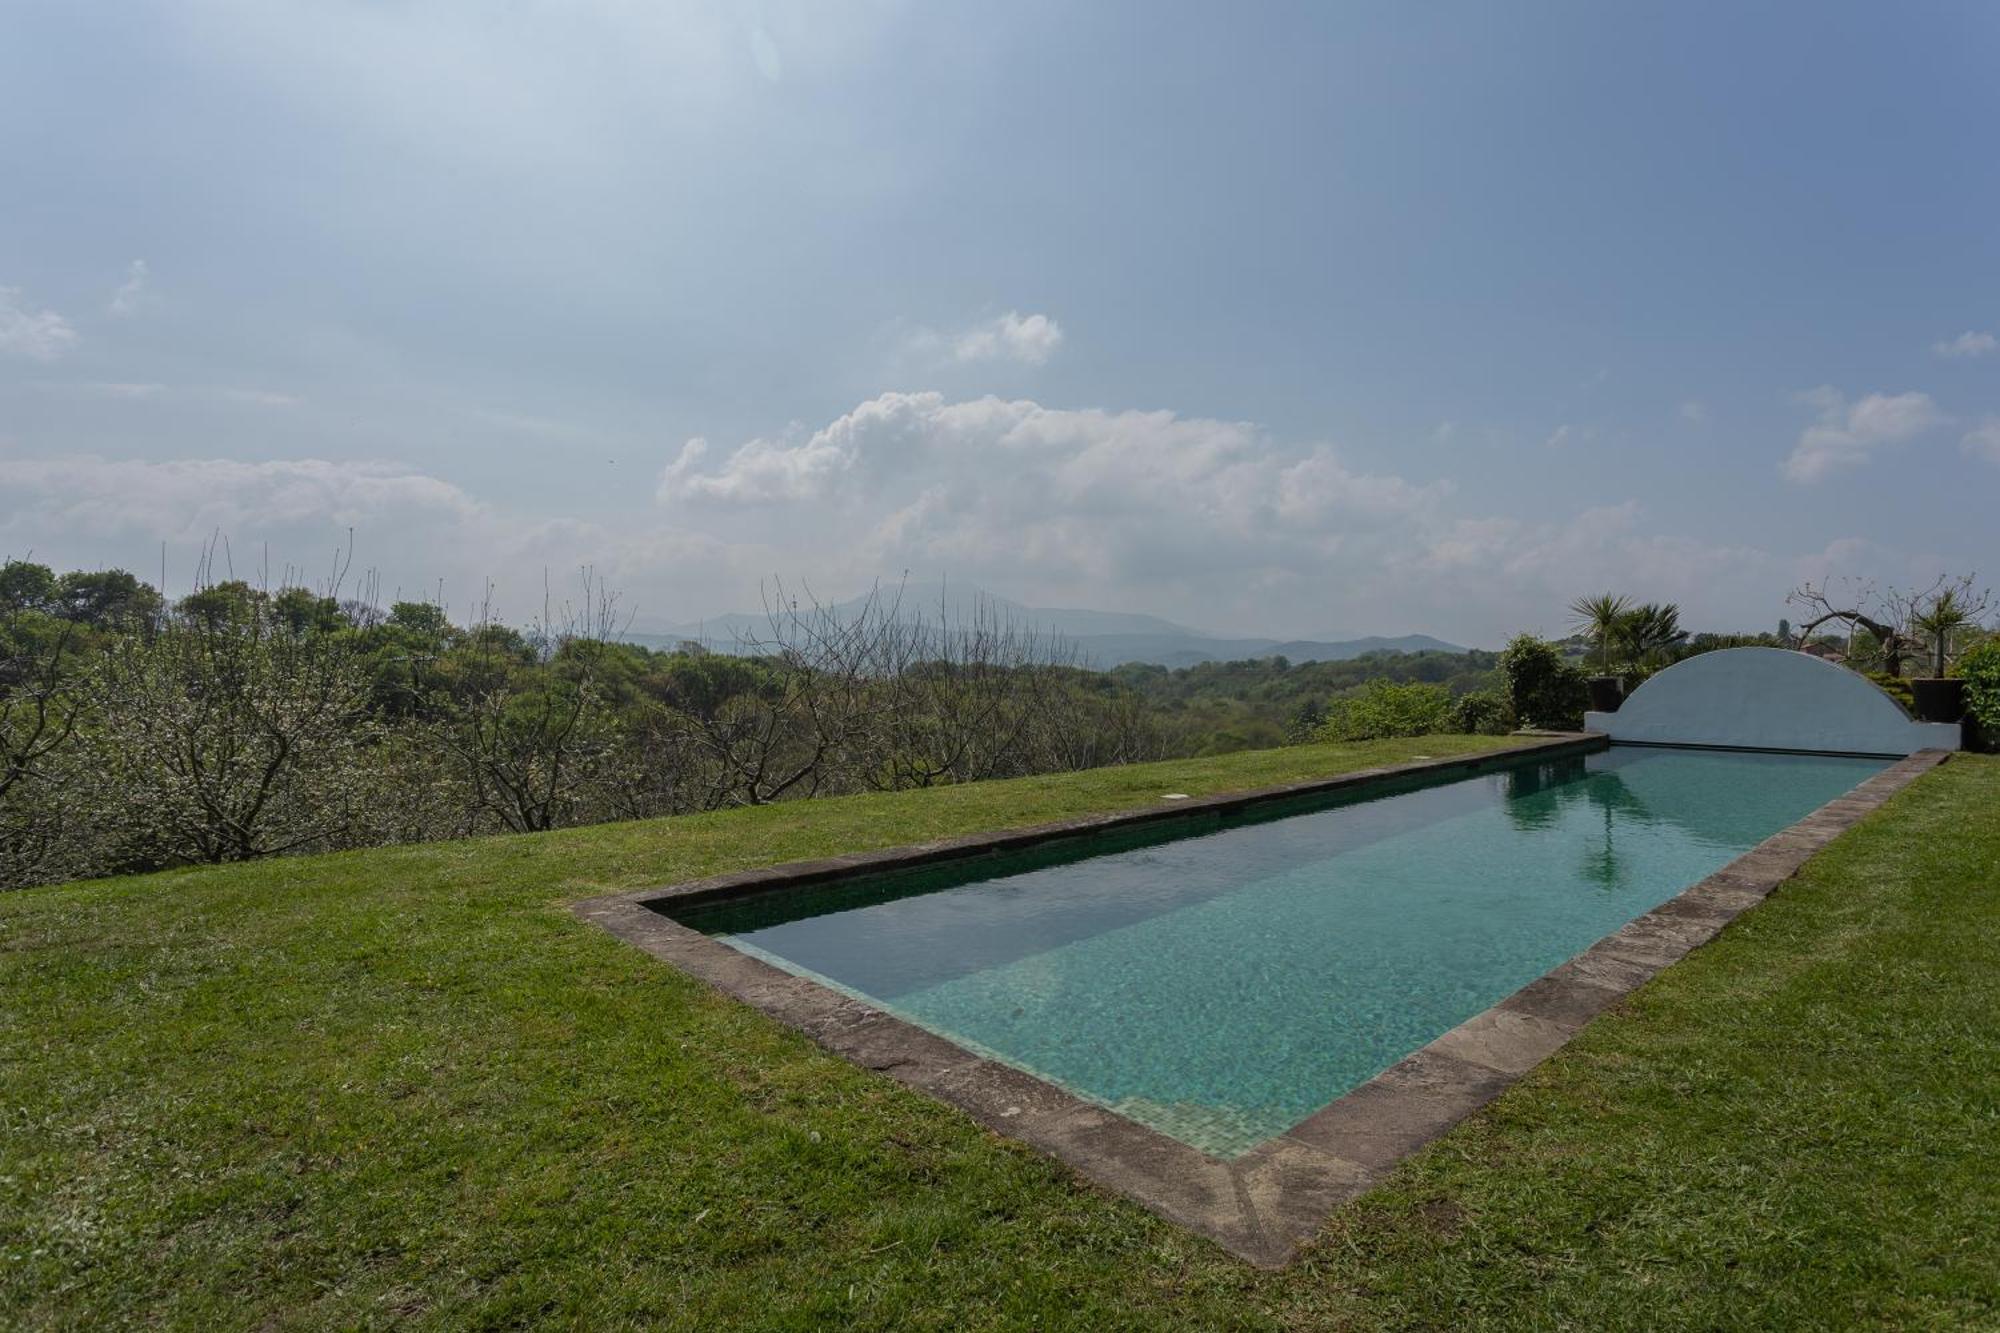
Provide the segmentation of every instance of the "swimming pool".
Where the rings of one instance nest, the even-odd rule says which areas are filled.
[[[1043,842],[992,855],[857,875],[740,899],[655,906],[676,922],[781,970],[833,989],[1221,1160],[1248,1153],[1888,766],[1870,758],[1624,747],[1590,753],[1534,754],[1471,776],[1435,773]]]

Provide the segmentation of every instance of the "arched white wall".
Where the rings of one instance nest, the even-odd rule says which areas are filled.
[[[1807,654],[1772,648],[1737,648],[1699,654],[1660,671],[1635,690],[1616,713],[1586,713],[1585,727],[1620,741],[1899,755],[1925,748],[1959,750],[1961,729],[1955,724],[1915,722],[1894,699],[1859,674]]]

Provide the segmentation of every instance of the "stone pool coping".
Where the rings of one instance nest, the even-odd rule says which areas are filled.
[[[1797,872],[1809,857],[1948,755],[1924,750],[1892,764],[1712,874],[1264,1143],[1233,1159],[1222,1160],[819,983],[794,975],[670,919],[663,910],[787,889],[845,877],[998,853],[1132,825],[1238,811],[1267,802],[1358,787],[1405,776],[1475,772],[1528,758],[1595,752],[1610,746],[1600,734],[1564,734],[1498,750],[1349,772],[1331,777],[829,859],[790,863],[574,903],[575,914],[801,1032],[826,1049],[957,1107],[988,1128],[1051,1154],[1091,1180],[1265,1268],[1283,1267],[1336,1209],[1383,1180],[1399,1161],[1443,1134],[1563,1046],[1596,1016],[1703,943]]]

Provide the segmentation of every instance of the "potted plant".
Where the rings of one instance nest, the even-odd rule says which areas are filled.
[[[1626,597],[1607,592],[1597,596],[1581,597],[1570,603],[1574,629],[1592,641],[1598,657],[1598,674],[1589,677],[1587,683],[1590,709],[1599,712],[1616,712],[1622,702],[1624,687],[1621,677],[1613,673],[1611,667],[1611,650],[1614,642],[1622,638],[1631,606]]]
[[[1966,681],[1948,676],[1951,637],[1974,623],[1978,607],[1960,595],[1956,587],[1947,587],[1918,609],[1911,622],[1913,628],[1931,644],[1934,670],[1933,676],[1915,678],[1910,683],[1917,717],[1927,721],[1957,724],[1964,718]]]

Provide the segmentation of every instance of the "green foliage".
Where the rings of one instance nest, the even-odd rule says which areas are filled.
[[[1380,652],[1338,661],[1292,662],[1281,657],[1204,663],[1182,669],[1139,663],[1122,665],[1105,674],[1112,682],[1135,693],[1154,709],[1171,753],[1204,754],[1311,739],[1325,720],[1329,701],[1380,678],[1399,683],[1418,681],[1442,685],[1454,695],[1492,686],[1495,654],[1475,650],[1460,654],[1431,651],[1415,653]]]
[[[1557,730],[1576,730],[1582,726],[1582,715],[1587,704],[1587,683],[1581,671],[1564,659],[1558,646],[1526,633],[1516,636],[1499,655],[1499,666],[1509,707],[1519,725]]]
[[[1632,608],[1622,619],[1618,627],[1617,636],[1630,661],[1643,669],[1652,669],[1664,664],[1689,637],[1679,624],[1678,605],[1647,603]]]
[[[58,581],[55,593],[55,612],[63,618],[98,629],[130,631],[141,628],[158,616],[162,608],[162,599],[157,591],[122,569],[105,571],[64,573]]]
[[[105,655],[92,684],[100,703],[81,746],[100,782],[86,812],[103,838],[106,865],[126,870],[186,863],[242,860],[341,843],[350,826],[365,755],[376,735],[366,711],[366,680],[347,641],[329,636],[308,638],[181,618],[151,637],[127,636]]]
[[[11,560],[0,566],[0,613],[49,610],[54,602],[57,584],[55,574],[46,566],[19,560]]]
[[[509,831],[521,832],[881,788],[942,785],[1151,759],[1173,751],[1279,745],[1281,728],[1238,714],[1230,727],[1167,729],[1160,708],[1111,676],[1054,663],[999,624],[962,636],[877,615],[860,623],[797,616],[753,655],[654,651],[604,639],[605,627],[452,626],[437,606],[405,601],[382,613],[298,586],[270,592],[237,579],[203,586],[166,609],[156,593],[122,571],[57,576],[44,567],[17,561],[0,568],[0,889],[78,876]]]
[[[1595,596],[1581,597],[1570,603],[1569,610],[1572,617],[1572,628],[1590,640],[1598,656],[1599,673],[1610,673],[1612,647],[1620,641],[1630,610],[1629,598],[1607,592]]]
[[[1703,632],[1694,634],[1674,653],[1675,661],[1703,653],[1731,648],[1748,647],[1797,648],[1790,638],[1789,625],[1781,620],[1781,633],[1727,633]]]
[[[1977,611],[1985,606],[1985,598],[1974,600],[1969,591],[1954,585],[1945,587],[1917,607],[1911,618],[1911,628],[1920,636],[1930,641],[1934,677],[1944,677],[1951,661],[1950,647],[1953,635],[1974,625]]]
[[[1369,681],[1359,692],[1332,701],[1314,739],[1324,741],[1355,741],[1426,735],[1447,729],[1452,706],[1450,694],[1442,685],[1414,682],[1400,684],[1386,680]]]
[[[1482,690],[1467,693],[1453,700],[1444,730],[1454,733],[1472,735],[1498,735],[1510,732],[1515,724],[1506,698],[1495,690]]]
[[[329,633],[348,628],[348,623],[336,598],[316,594],[302,587],[289,587],[280,590],[271,601],[270,616],[278,626],[295,635],[318,632]]]
[[[1966,699],[1968,715],[1974,723],[1978,741],[1983,749],[2000,749],[2000,638],[1989,638],[1964,653],[1956,663],[1956,674],[1966,680]]]
[[[388,619],[389,624],[419,636],[435,639],[442,638],[451,627],[445,611],[441,606],[431,603],[399,601],[393,604]]]
[[[1891,675],[1883,671],[1869,670],[1861,673],[1892,697],[1907,710],[1914,710],[1914,692],[1908,678]]]

